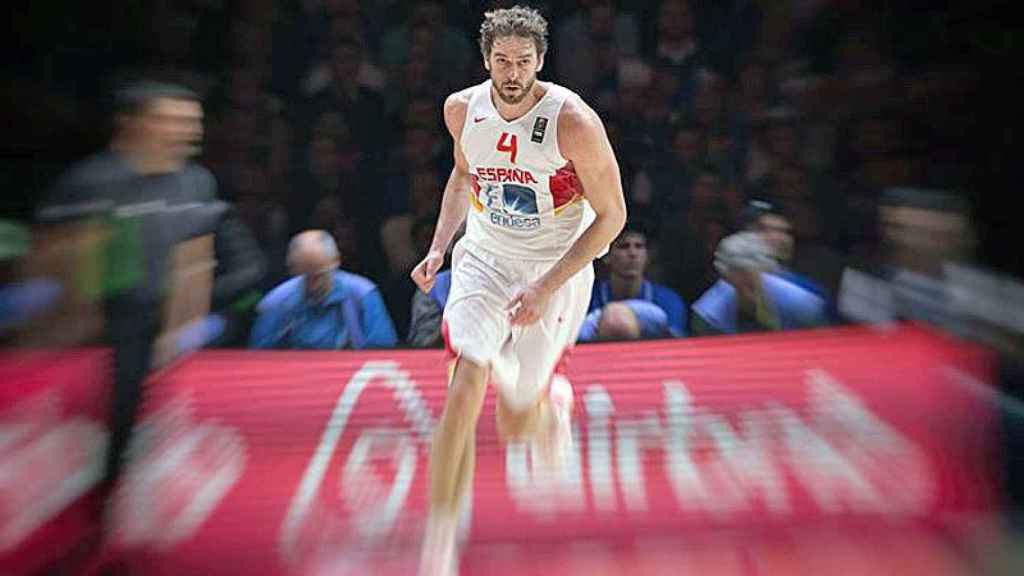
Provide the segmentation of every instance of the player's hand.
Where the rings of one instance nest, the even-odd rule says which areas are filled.
[[[440,269],[444,262],[444,256],[443,252],[436,250],[431,250],[426,256],[412,271],[410,275],[412,279],[423,293],[429,293],[434,284],[438,270]]]
[[[546,309],[551,293],[543,289],[534,282],[522,290],[511,300],[506,309],[510,316],[512,324],[526,326],[538,321]]]

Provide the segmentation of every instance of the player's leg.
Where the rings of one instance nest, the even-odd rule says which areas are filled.
[[[430,457],[430,510],[421,559],[420,576],[446,576],[453,573],[456,562],[456,534],[461,502],[468,490],[473,476],[476,424],[485,397],[488,368],[461,357],[456,363],[444,410],[434,434]]]
[[[476,425],[485,397],[488,369],[463,357],[457,360],[443,413],[433,436],[430,464],[430,501],[432,512],[457,514],[460,467],[468,467],[463,462],[463,455],[471,444],[470,439],[475,435]]]
[[[557,472],[564,463],[571,448],[571,414],[573,406],[573,394],[571,385],[565,376],[555,372],[565,351],[572,346],[586,313],[593,283],[593,269],[587,267],[571,279],[553,296],[543,317],[524,331],[515,343],[515,353],[518,357],[520,366],[518,381],[512,386],[498,386],[497,427],[502,437],[512,440],[530,440],[542,466]]]
[[[456,358],[444,410],[435,431],[431,450],[429,503],[430,511],[419,572],[423,576],[451,575],[456,564],[456,530],[463,500],[470,491],[473,477],[476,423],[484,400],[487,382],[493,370],[493,361],[502,345],[508,339],[509,324],[503,308],[512,297],[495,263],[481,255],[468,252],[459,244],[453,256],[452,287],[445,312],[446,344]]]

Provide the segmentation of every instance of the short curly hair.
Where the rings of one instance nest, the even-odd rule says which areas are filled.
[[[548,44],[548,23],[538,10],[528,7],[516,6],[511,8],[493,10],[485,13],[483,22],[480,29],[480,47],[484,58],[489,58],[494,41],[498,38],[511,36],[529,38],[533,40],[539,56],[545,54]]]

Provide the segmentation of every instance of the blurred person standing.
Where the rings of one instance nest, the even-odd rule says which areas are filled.
[[[330,350],[393,347],[397,342],[394,326],[377,286],[366,278],[340,270],[341,259],[337,245],[330,234],[322,230],[309,230],[296,235],[288,247],[288,265],[294,276],[269,292],[257,306],[258,316],[250,337],[250,347],[259,349],[276,348],[307,350]]]
[[[629,227],[614,241],[606,258],[609,273],[608,277],[596,281],[593,288],[588,315],[580,330],[579,341],[586,342],[601,339],[630,339],[685,336],[687,328],[687,308],[681,297],[672,289],[648,280],[645,275],[648,259],[648,247],[646,234],[634,227]]]
[[[801,329],[823,325],[826,321],[826,306],[823,300],[809,291],[776,275],[777,265],[771,249],[759,234],[744,231],[722,239],[715,253],[715,266],[722,278],[706,291],[693,306],[695,334],[730,334]]]
[[[216,232],[215,248],[219,259],[217,280],[213,288],[213,305],[224,304],[258,282],[263,272],[262,256],[243,224],[229,212],[227,204],[217,201],[217,182],[207,169],[189,160],[201,151],[203,107],[197,94],[181,86],[144,80],[125,85],[114,93],[114,132],[109,147],[76,164],[58,180],[50,198],[42,205],[37,217],[45,226],[97,220],[106,226],[109,236],[101,257],[100,284],[92,289],[103,301],[106,338],[113,351],[113,389],[110,416],[110,437],[101,489],[109,497],[123,467],[124,456],[143,396],[143,385],[154,355],[154,342],[161,328],[163,303],[168,295],[170,254],[177,244],[190,238]]]

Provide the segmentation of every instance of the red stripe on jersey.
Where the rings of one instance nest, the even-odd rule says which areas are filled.
[[[550,177],[549,182],[549,190],[553,197],[554,208],[556,209],[571,202],[583,193],[582,185],[571,162],[558,169],[555,174]]]

